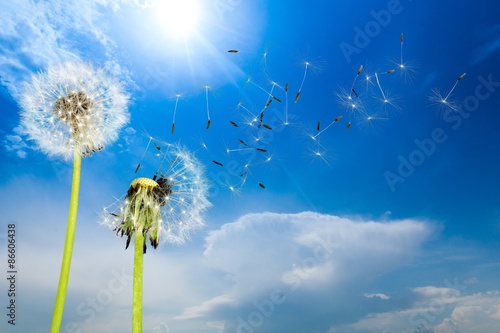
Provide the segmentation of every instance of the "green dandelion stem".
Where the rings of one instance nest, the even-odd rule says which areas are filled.
[[[70,205],[68,215],[68,221],[63,256],[58,287],[50,331],[52,333],[59,333],[63,314],[69,278],[75,234],[77,213],[81,173],[81,155],[77,148],[74,152],[73,169],[72,184],[70,200]]]
[[[142,333],[142,318],[143,280],[143,261],[144,241],[144,237],[142,227],[140,227],[135,233],[135,248],[134,261],[133,284],[133,294],[132,317],[132,333]]]

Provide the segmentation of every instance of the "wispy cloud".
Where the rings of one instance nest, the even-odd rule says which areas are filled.
[[[129,79],[129,72],[118,64],[115,58],[116,43],[109,37],[106,14],[118,11],[121,5],[133,1],[66,1],[62,2],[54,1],[45,1],[37,2],[26,0],[11,2],[3,2],[1,6],[0,23],[0,42],[3,46],[0,50],[0,75],[1,83],[6,86],[11,95],[16,99],[22,91],[22,84],[35,72],[45,69],[50,65],[72,59],[86,59],[91,57],[99,61],[112,72],[123,79]]]
[[[7,87],[10,94],[16,99],[22,94],[22,83],[27,81],[32,74],[53,64],[76,59],[95,62],[123,81],[132,89],[139,92],[135,97],[139,99],[161,95],[172,93],[171,89],[199,88],[201,93],[203,85],[230,81],[242,76],[242,70],[230,61],[225,50],[228,44],[235,44],[244,41],[251,44],[255,42],[258,29],[248,15],[253,12],[253,5],[244,4],[232,5],[225,10],[226,16],[217,15],[218,5],[199,1],[200,9],[204,14],[203,23],[196,35],[196,40],[185,46],[182,41],[167,40],[160,27],[161,13],[151,6],[152,0],[141,1],[133,0],[104,0],[82,1],[73,0],[61,2],[53,0],[39,1],[20,0],[13,2],[5,2],[0,5],[0,83]],[[242,24],[241,29],[234,29],[232,19],[237,15],[243,15],[244,19],[239,20],[236,25]],[[147,25],[139,24],[132,29],[130,22],[148,22]],[[247,31],[250,36],[243,35],[237,31]],[[243,25],[251,25],[253,29],[245,29]],[[221,32],[224,32],[224,39],[220,41]]]
[[[488,58],[500,50],[500,24],[495,25],[480,29],[478,32],[478,38],[484,41],[482,45],[475,50],[474,54],[474,58],[472,61],[473,64],[476,64]]]
[[[28,145],[25,140],[22,136],[22,129],[18,126],[13,129],[13,134],[9,134],[5,135],[3,141],[4,147],[7,152],[15,153],[16,156],[22,159],[26,158],[28,149],[30,149]]]

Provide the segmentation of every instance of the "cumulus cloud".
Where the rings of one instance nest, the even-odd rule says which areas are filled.
[[[466,294],[468,286],[466,281],[460,282],[456,280],[451,282],[455,288],[431,286],[412,288],[416,300],[407,309],[368,315],[354,324],[331,327],[328,333],[360,332],[367,333],[374,332],[429,333],[481,332],[490,333],[497,332],[500,324],[500,291],[491,291]]]
[[[219,230],[212,231],[206,238],[206,249],[203,255],[213,268],[223,273],[227,284],[225,290],[196,306],[186,308],[179,318],[193,318],[207,316],[219,316],[222,312],[234,309],[246,309],[256,301],[268,299],[294,307],[298,307],[305,317],[313,314],[315,308],[334,299],[333,303],[340,304],[347,299],[338,299],[343,288],[358,287],[369,279],[374,279],[399,266],[408,264],[419,251],[422,245],[434,231],[434,226],[424,221],[412,220],[388,221],[380,222],[325,215],[312,212],[305,212],[297,214],[286,214],[266,213],[245,215],[234,222],[223,225]],[[389,296],[376,294],[371,296],[385,299]]]

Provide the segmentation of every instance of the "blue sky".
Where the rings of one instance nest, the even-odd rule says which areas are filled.
[[[213,205],[205,216],[206,227],[183,246],[164,245],[146,254],[144,272],[144,332],[306,332],[310,333],[377,332],[496,332],[500,322],[500,243],[500,189],[499,124],[500,76],[496,61],[500,55],[500,6],[485,0],[471,2],[377,1],[248,1],[244,0],[192,1],[199,10],[194,26],[175,31],[168,23],[182,15],[171,8],[153,7],[153,1],[20,1],[0,4],[1,153],[0,206],[3,216],[0,226],[0,245],[5,256],[7,223],[17,223],[19,274],[17,327],[0,320],[1,332],[46,332],[50,322],[64,238],[71,179],[71,163],[46,157],[23,135],[19,123],[19,99],[31,75],[61,61],[80,59],[108,69],[123,82],[131,96],[131,122],[121,131],[119,140],[99,154],[84,159],[75,250],[62,332],[130,331],[132,253],[114,233],[99,225],[99,213],[126,191],[151,135],[162,140],[187,145],[205,166]],[[430,99],[436,88],[445,96],[457,82],[449,101],[455,101],[456,111]],[[263,121],[272,130],[249,123],[265,107],[270,95],[277,97],[264,111]],[[138,174],[151,177],[155,167],[146,163]],[[6,306],[6,281],[2,278],[0,304]],[[363,108],[354,110],[344,102],[348,95]],[[244,149],[238,139],[266,153]],[[401,32],[404,37],[402,53],[406,71],[401,71]],[[207,131],[207,85],[211,126]],[[174,134],[170,131],[178,94]],[[303,80],[300,99],[293,102]],[[364,68],[353,86],[360,64]],[[186,16],[176,27],[190,21]]]

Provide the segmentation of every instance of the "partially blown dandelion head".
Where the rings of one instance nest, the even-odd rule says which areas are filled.
[[[101,69],[94,69],[91,65],[80,62],[68,62],[48,68],[47,72],[42,72],[33,76],[31,82],[27,85],[21,100],[21,123],[30,139],[35,140],[41,150],[51,156],[62,156],[67,159],[71,157],[75,149],[83,156],[88,156],[95,152],[100,151],[117,138],[119,129],[128,122],[129,116],[127,111],[128,97],[123,91],[121,84]]]
[[[115,231],[121,236],[127,236],[126,249],[129,245],[134,232],[142,232],[145,237],[149,236],[151,247],[156,248],[160,242],[165,242],[181,244],[189,237],[189,232],[200,228],[204,226],[202,214],[211,205],[207,198],[208,187],[202,166],[194,156],[183,147],[179,145],[169,145],[161,155],[164,164],[168,164],[167,168],[158,172],[152,179],[143,177],[132,180],[124,200],[118,200],[118,207],[111,207],[104,209],[103,223]],[[144,243],[144,253],[146,250],[146,243]]]

